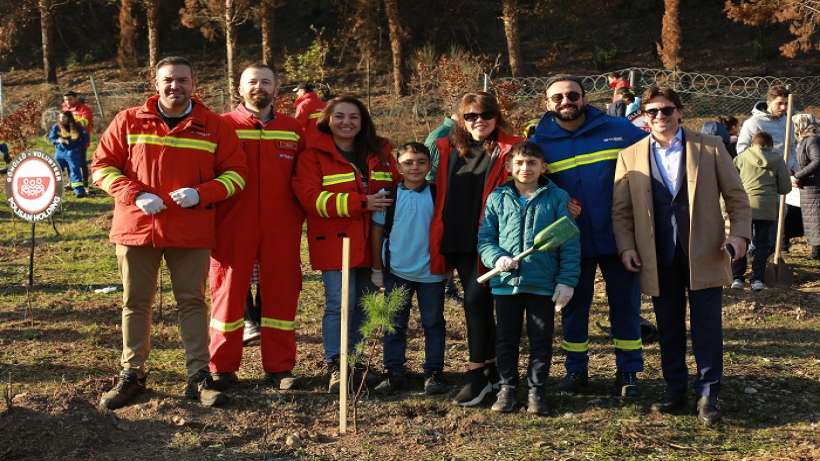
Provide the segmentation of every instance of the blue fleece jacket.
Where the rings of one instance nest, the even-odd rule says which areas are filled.
[[[540,146],[549,165],[548,176],[556,185],[581,202],[582,212],[576,221],[581,232],[582,257],[586,258],[617,253],[611,217],[614,174],[619,151],[635,143],[648,134],[634,126],[628,119],[611,117],[594,107],[586,105],[586,118],[584,124],[574,132],[567,131],[558,125],[552,112],[545,113],[530,140]]]
[[[512,180],[497,188],[488,197],[478,236],[478,250],[482,263],[487,267],[493,267],[497,259],[503,256],[513,256],[531,247],[536,234],[563,216],[571,218],[567,209],[569,195],[544,177],[535,194],[525,205],[521,204],[520,196]],[[520,261],[518,270],[503,272],[491,279],[490,284],[493,295],[509,295],[523,293],[551,296],[557,283],[573,287],[577,285],[580,274],[580,246],[578,237],[574,237],[556,251],[548,252],[534,252]]]

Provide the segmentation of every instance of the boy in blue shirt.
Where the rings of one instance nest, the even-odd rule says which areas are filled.
[[[431,274],[431,259],[441,256],[436,252],[430,252],[429,235],[434,209],[435,187],[427,183],[425,177],[431,168],[431,154],[425,145],[411,141],[398,149],[398,169],[404,179],[396,186],[394,204],[384,212],[374,213],[372,239],[375,257],[372,280],[375,285],[384,287],[386,296],[399,287],[406,287],[408,295],[394,320],[395,332],[384,336],[384,363],[387,373],[386,379],[376,387],[376,391],[388,394],[406,387],[406,356],[407,328],[413,293],[417,296],[425,338],[424,391],[427,395],[441,394],[448,390],[441,377],[444,364],[445,331],[444,306],[445,276]]]
[[[528,378],[529,389],[527,411],[541,416],[548,412],[544,390],[550,367],[554,326],[554,311],[566,305],[571,298],[580,274],[580,239],[576,237],[568,241],[555,252],[535,252],[518,262],[512,257],[532,246],[536,234],[563,216],[572,219],[568,211],[569,195],[544,176],[547,167],[543,153],[536,144],[526,142],[515,145],[510,152],[508,168],[514,180],[499,187],[488,197],[478,237],[478,250],[482,263],[487,267],[499,268],[503,271],[491,279],[490,284],[495,303],[497,331],[496,347],[497,363],[501,386],[492,411],[513,412],[516,407],[516,391],[519,376],[517,369],[523,317],[526,312],[530,348]]]

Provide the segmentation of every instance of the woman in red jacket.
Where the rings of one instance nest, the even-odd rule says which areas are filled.
[[[492,297],[489,286],[476,283],[476,277],[486,270],[479,263],[477,248],[477,231],[487,196],[498,186],[507,181],[506,157],[513,144],[524,140],[508,134],[509,127],[502,116],[497,100],[489,92],[466,93],[459,104],[456,124],[448,137],[440,138],[437,142],[440,156],[436,179],[436,208],[430,235],[431,248],[439,248],[440,253],[445,256],[448,268],[456,268],[464,290],[464,306],[467,328],[469,359],[466,383],[454,399],[454,403],[464,406],[478,405],[493,388],[498,379],[495,364],[495,326]],[[446,273],[446,268],[431,267],[433,273]]]
[[[331,372],[329,391],[339,384],[338,359],[340,354],[342,239],[347,236],[350,240],[350,307],[349,342],[351,351],[360,341],[359,329],[364,316],[358,302],[365,291],[374,289],[370,281],[371,254],[369,239],[371,212],[384,209],[392,203],[388,192],[399,178],[390,144],[376,134],[375,126],[364,104],[353,96],[341,96],[330,100],[318,122],[316,134],[307,138],[307,149],[298,157],[295,176],[292,181],[294,191],[307,214],[309,252],[313,270],[321,270],[325,293],[325,311],[323,317],[323,339],[326,361]]]

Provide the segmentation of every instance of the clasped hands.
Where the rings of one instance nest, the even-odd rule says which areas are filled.
[[[135,202],[136,206],[147,215],[153,215],[159,213],[167,208],[161,197],[155,194],[148,192],[143,192],[137,195]],[[197,190],[193,188],[181,188],[169,193],[169,196],[177,205],[183,208],[189,208],[197,205],[200,199]]]

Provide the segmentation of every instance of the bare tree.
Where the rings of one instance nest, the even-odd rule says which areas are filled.
[[[52,10],[53,6],[51,0],[38,0],[38,8],[40,15],[41,43],[43,58],[43,71],[46,82],[56,84],[57,82],[57,74],[53,56],[53,23]]]
[[[403,61],[402,40],[404,36],[404,32],[401,23],[398,4],[398,0],[384,0],[385,11],[388,21],[392,58],[393,80],[394,92],[398,95],[403,95],[405,87],[405,78],[403,66]]]
[[[266,64],[272,66],[273,62],[273,51],[272,47],[274,28],[274,11],[277,5],[275,0],[261,0],[256,17],[261,33],[261,39],[262,61]]]
[[[158,31],[159,9],[159,0],[142,0],[143,6],[146,12],[146,21],[148,40],[148,53],[149,57],[148,62],[149,72],[154,72],[158,59]]]
[[[520,54],[518,21],[519,15],[519,9],[517,4],[517,0],[502,0],[502,17],[506,37],[510,68],[513,76],[518,76],[522,74],[522,62]]]
[[[119,42],[117,50],[117,61],[118,65],[122,71],[128,71],[136,67],[137,63],[137,55],[135,46],[137,25],[133,14],[134,4],[134,0],[121,0],[118,19],[119,29]]]
[[[680,0],[664,0],[664,15],[662,19],[661,41],[656,44],[658,54],[665,68],[671,70],[676,70],[680,67],[682,60],[680,56],[681,40],[681,32],[679,20],[680,13],[679,8]]]
[[[226,51],[226,58],[227,88],[232,104],[236,103],[238,100],[234,90],[234,61],[236,45],[235,21],[236,7],[235,0],[224,0],[223,29],[225,37]]]
[[[781,45],[778,49],[784,57],[793,58],[799,53],[807,53],[813,50],[820,51],[820,40],[815,38],[820,27],[820,0],[759,0],[755,1],[745,0],[726,0],[724,9],[728,17],[734,21],[753,26],[775,23],[783,23],[788,24],[790,32],[795,39]]]

